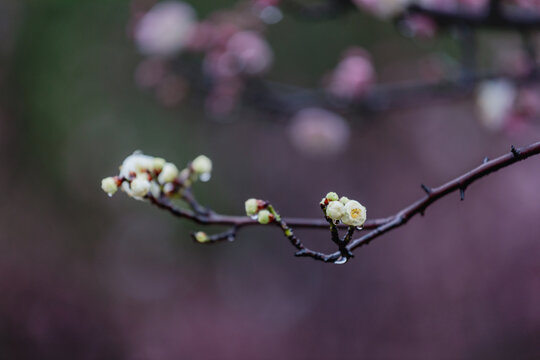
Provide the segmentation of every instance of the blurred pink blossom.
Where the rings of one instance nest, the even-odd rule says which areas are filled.
[[[379,17],[386,18],[398,15],[400,13],[405,10],[407,6],[413,2],[412,0],[353,0],[353,3],[360,8],[368,11]]]
[[[171,0],[157,3],[153,8],[142,17],[136,25],[134,35],[136,44],[140,52],[145,55],[151,56],[168,57],[176,54],[187,44],[194,30],[196,23],[196,16],[195,12],[191,6],[185,3]]]
[[[315,156],[331,156],[336,155],[344,151],[348,143],[350,135],[350,129],[347,121],[340,116],[336,114],[320,108],[308,108],[300,111],[292,118],[291,123],[288,129],[288,134],[294,146],[302,152],[308,155]]]
[[[252,31],[239,31],[233,35],[228,39],[223,47],[219,46],[208,52],[205,61],[205,68],[208,73],[215,78],[227,78],[237,76],[242,74],[249,75],[254,75],[266,71],[270,66],[273,60],[273,54],[271,48],[263,38],[258,34]]]
[[[402,23],[406,31],[406,35],[422,37],[433,37],[436,33],[437,28],[436,24],[430,17],[422,15],[417,14],[413,14],[405,17]]]
[[[352,48],[347,51],[342,59],[331,75],[327,87],[328,91],[334,95],[342,98],[349,99],[357,98],[365,94],[374,81],[375,75],[375,71],[370,59],[366,51],[360,48]]]
[[[234,61],[237,67],[237,73],[256,74],[264,72],[269,68],[273,60],[273,54],[271,49],[267,42],[258,34],[252,31],[241,31],[231,37],[227,44],[226,51],[230,56],[234,57]]]

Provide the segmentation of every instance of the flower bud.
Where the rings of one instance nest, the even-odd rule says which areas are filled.
[[[337,194],[338,193],[333,192],[329,192],[326,196],[326,198],[330,201],[337,201],[339,198]]]
[[[258,203],[257,199],[251,198],[245,201],[245,207],[246,215],[248,216],[252,216],[256,214],[257,214],[258,208]]]
[[[132,180],[130,186],[132,193],[133,196],[139,197],[143,197],[148,194],[149,191],[151,186],[150,183],[145,176],[139,176]]]
[[[272,216],[270,212],[267,210],[261,210],[258,214],[258,220],[260,224],[267,224],[272,220]]]
[[[194,234],[194,236],[195,240],[200,243],[205,243],[209,241],[210,240],[208,236],[205,232],[200,231]]]
[[[162,184],[174,181],[178,175],[180,173],[179,172],[177,168],[174,164],[170,163],[165,163],[163,166],[162,170],[158,177],[158,181]]]
[[[157,157],[153,159],[153,169],[156,171],[161,171],[166,163],[165,159]]]
[[[340,198],[339,200],[344,206],[348,201],[349,203],[350,199],[344,196]]]
[[[350,200],[344,207],[345,212],[341,219],[344,224],[352,226],[362,226],[366,220],[366,208],[359,203],[359,202],[354,200]]]
[[[199,174],[210,173],[212,169],[212,164],[211,160],[207,157],[203,155],[201,155],[196,158],[193,161],[191,166],[195,173]]]
[[[341,202],[337,201],[331,201],[327,207],[326,210],[326,216],[331,219],[334,220],[340,220],[342,216],[343,216],[345,212],[345,208],[343,204]]]
[[[159,185],[155,181],[151,181],[150,193],[151,193],[154,198],[159,198],[161,194],[161,189]]]
[[[102,190],[111,196],[118,190],[118,187],[114,178],[112,177],[108,177],[103,179],[102,178],[101,186]]]

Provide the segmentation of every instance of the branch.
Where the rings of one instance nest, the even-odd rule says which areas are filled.
[[[161,209],[165,210],[177,217],[186,219],[202,225],[224,225],[233,226],[238,229],[250,226],[263,226],[256,219],[252,219],[246,216],[235,216],[220,214],[210,210],[205,214],[197,214],[191,211],[177,207],[165,196],[157,198],[147,194],[147,199],[154,205]],[[311,218],[292,218],[282,218],[289,226],[293,226],[297,228],[328,228],[328,223],[325,219]],[[367,220],[363,226],[364,229],[374,229],[388,222],[391,218],[375,219]],[[337,227],[345,229],[348,226],[338,223]]]
[[[468,96],[474,89],[475,84],[485,81],[505,78],[519,86],[539,82],[539,68],[533,65],[527,74],[519,75],[510,75],[504,72],[492,72],[466,71],[460,76],[443,79],[439,81],[406,81],[395,83],[374,85],[363,97],[348,101],[338,98],[321,89],[315,89],[296,86],[254,78],[247,82],[243,99],[246,105],[261,111],[290,116],[303,108],[315,106],[326,108],[343,114],[376,113],[393,108],[413,108],[428,101],[434,101],[438,99],[457,99]]]
[[[482,165],[436,188],[430,189],[424,186],[424,190],[428,189],[426,196],[418,200],[389,218],[388,222],[378,227],[372,231],[352,241],[346,248],[351,251],[368,244],[380,236],[392,230],[405,224],[414,216],[418,214],[423,214],[426,209],[433,203],[451,193],[459,191],[462,198],[467,187],[477,180],[494,172],[535,155],[540,154],[540,142],[536,142],[528,146],[517,149],[512,146],[510,153],[507,154],[490,161],[484,161]],[[330,260],[339,258],[340,252],[326,255]]]
[[[310,20],[322,20],[334,18],[345,13],[354,8],[354,6],[350,0],[327,0],[317,3],[308,5],[292,0],[282,1],[283,9],[300,18]]]
[[[531,30],[540,28],[540,17],[530,12],[521,12],[514,14],[508,14],[502,10],[501,5],[499,0],[492,0],[484,13],[474,13],[468,12],[440,10],[418,5],[412,5],[407,8],[407,14],[418,14],[427,16],[433,20],[439,27],[446,27],[465,26],[473,28],[488,28],[504,30]]]
[[[366,220],[362,230],[372,230],[357,239],[351,240],[355,227],[347,226],[347,234],[341,239],[338,234],[338,226],[334,223],[327,217],[323,220],[317,219],[291,218],[282,218],[269,203],[265,202],[264,207],[271,211],[273,223],[279,226],[294,247],[298,250],[294,255],[300,257],[310,257],[316,260],[340,264],[344,263],[353,256],[352,251],[371,242],[382,235],[405,224],[413,217],[418,214],[422,215],[429,206],[444,197],[458,190],[463,201],[467,187],[481,178],[501,169],[540,153],[540,141],[522,148],[512,147],[509,153],[492,160],[485,158],[481,165],[458,177],[436,188],[430,188],[424,184],[420,185],[427,195],[387,218]],[[205,213],[186,210],[176,207],[165,197],[155,198],[150,195],[146,197],[155,205],[168,211],[175,216],[188,219],[203,225],[230,225],[231,229],[220,234],[206,237],[201,242],[212,243],[224,240],[232,241],[240,228],[247,226],[262,226],[259,222],[246,216],[231,216],[218,214],[208,209]],[[302,228],[328,228],[329,224],[332,236],[332,240],[340,249],[334,253],[326,254],[308,249],[303,244],[292,232],[291,226]],[[200,208],[194,197],[188,202],[193,209]],[[344,224],[339,227],[344,228]],[[195,239],[197,234],[193,234]]]

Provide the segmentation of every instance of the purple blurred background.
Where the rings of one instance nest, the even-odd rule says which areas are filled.
[[[478,121],[473,99],[432,103],[369,117],[350,117],[350,142],[335,156],[310,156],[302,151],[288,138],[282,121],[263,121],[267,116],[248,109],[219,122],[207,116],[197,100],[168,108],[135,85],[134,72],[141,59],[125,30],[130,19],[130,1],[0,0],[0,157],[3,167],[0,183],[4,190],[0,210],[0,359],[317,359],[321,358],[412,359],[540,358],[540,190],[540,159],[533,158],[501,171],[470,186],[462,203],[457,193],[431,206],[424,215],[359,250],[354,259],[341,267],[293,257],[293,249],[275,227],[242,230],[236,242],[205,247],[191,242],[188,233],[201,228],[120,194],[110,199],[99,188],[101,178],[115,173],[123,158],[138,148],[182,165],[203,152],[215,162],[212,180],[193,189],[203,203],[222,213],[242,214],[244,200],[252,196],[270,200],[286,216],[320,217],[319,199],[330,190],[360,200],[368,208],[368,217],[386,217],[422,196],[421,182],[434,187],[480,164],[484,156],[495,157],[516,146],[539,140],[540,128],[532,124],[513,132],[491,132]],[[323,23],[308,23],[287,18],[266,35],[276,54],[271,78],[313,86],[347,46],[360,44],[371,51],[381,82],[421,76],[421,61],[432,54],[456,54],[450,37],[425,41],[400,38],[391,25],[357,14]],[[327,231],[297,231],[313,249],[333,249]],[[207,0],[193,5],[204,15],[216,6]],[[502,34],[482,34],[490,42]],[[371,32],[382,34],[373,40]]]

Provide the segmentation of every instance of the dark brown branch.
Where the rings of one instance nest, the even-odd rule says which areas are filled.
[[[339,250],[330,254],[321,253],[305,248],[301,241],[293,234],[290,226],[313,228],[328,228],[329,224],[328,219],[281,219],[278,214],[274,212],[277,217],[275,224],[279,225],[293,246],[298,250],[294,255],[300,257],[310,257],[316,260],[327,262],[343,263],[352,256],[352,251],[369,243],[380,236],[392,230],[405,224],[417,214],[422,214],[430,205],[449,194],[459,190],[462,200],[465,190],[469,185],[483,177],[501,169],[540,153],[540,141],[522,148],[511,147],[511,151],[507,154],[491,160],[485,158],[481,165],[470,171],[436,188],[431,188],[421,185],[427,195],[388,218],[369,220],[364,224],[364,228],[373,230],[354,240],[350,240],[355,227],[348,227],[348,232],[342,240],[337,237],[337,226],[330,222],[334,242],[338,245]],[[178,208],[171,204],[168,199],[164,197],[157,199],[150,196],[149,200],[155,205],[170,212],[176,216],[188,219],[204,225],[232,225],[231,230],[209,237],[210,242],[233,239],[240,227],[252,225],[260,225],[257,221],[247,217],[221,215],[210,211],[206,215],[196,214],[190,211]]]
[[[282,1],[282,6],[284,10],[300,18],[308,20],[321,20],[330,19],[343,14],[351,10],[355,7],[350,0],[327,0],[312,4],[305,4],[292,0]]]
[[[419,5],[412,5],[408,7],[407,14],[419,14],[427,16],[433,20],[439,27],[446,27],[465,26],[473,28],[489,28],[518,31],[523,30],[531,30],[540,28],[540,17],[529,12],[521,12],[514,14],[508,14],[500,7],[500,1],[495,0],[490,2],[488,9],[482,13],[440,10],[432,8],[423,7]]]
[[[194,212],[180,208],[171,203],[167,197],[155,198],[151,196],[147,196],[148,200],[153,204],[160,208],[165,210],[175,216],[189,220],[202,225],[228,225],[240,228],[248,226],[263,226],[257,221],[245,216],[234,216],[219,214],[209,210],[207,215],[194,214]],[[293,226],[299,228],[328,228],[328,222],[324,219],[300,218],[282,218],[289,226]],[[382,224],[386,223],[391,219],[372,219],[367,221],[363,226],[364,229],[374,229]],[[336,227],[346,228],[346,225],[340,224]]]
[[[405,224],[414,216],[419,213],[438,200],[455,191],[460,191],[479,179],[494,172],[520,161],[535,155],[540,154],[540,142],[536,142],[528,146],[517,149],[513,147],[510,153],[484,163],[476,168],[459,177],[440,186],[432,189],[431,193],[420,199],[397,213],[391,217],[392,220],[359,238],[351,242],[348,247],[351,251],[357,248],[368,244],[376,238],[389,231]],[[337,253],[333,254],[334,258]]]
[[[314,106],[327,108],[343,114],[370,113],[376,113],[393,108],[413,108],[428,101],[432,102],[441,99],[458,99],[470,95],[474,89],[474,85],[480,82],[502,78],[506,79],[518,85],[524,85],[540,81],[538,67],[532,67],[529,73],[521,75],[512,75],[502,72],[489,72],[469,71],[465,72],[466,76],[460,76],[432,82],[413,81],[387,84],[380,84],[372,87],[365,95],[360,98],[349,101],[334,97],[322,89],[312,89],[256,79],[248,81],[244,95],[244,101],[247,105],[262,111],[289,116],[304,108]]]

